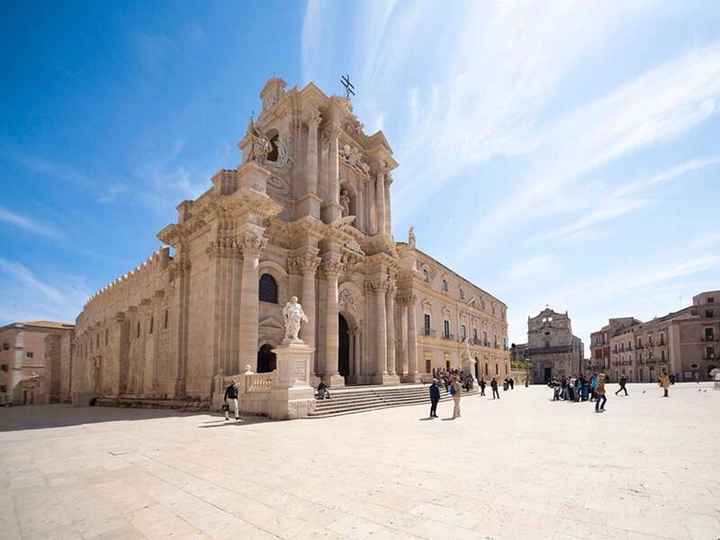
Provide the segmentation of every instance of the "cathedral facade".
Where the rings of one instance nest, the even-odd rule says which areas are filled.
[[[215,376],[238,374],[247,369],[266,373],[276,368],[273,350],[283,339],[282,305],[297,295],[309,319],[300,337],[315,350],[312,362],[313,380],[336,386],[347,384],[393,384],[419,381],[437,367],[471,368],[478,375],[508,375],[506,305],[418,249],[412,229],[406,242],[395,242],[391,233],[391,198],[392,172],[398,165],[382,131],[367,136],[346,98],[326,95],[314,84],[288,90],[282,80],[272,77],[261,90],[262,113],[250,123],[239,145],[244,157],[238,168],[218,171],[212,178],[212,186],[196,199],[180,202],[176,221],[156,234],[164,246],[131,272],[105,286],[90,298],[77,320],[73,356],[72,390],[106,396],[209,397]]]

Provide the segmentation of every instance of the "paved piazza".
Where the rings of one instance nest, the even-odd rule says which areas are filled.
[[[377,538],[528,538],[720,539],[720,392],[686,383],[671,388],[671,399],[661,399],[657,386],[633,384],[628,399],[610,395],[606,414],[593,414],[592,405],[550,402],[550,391],[542,386],[502,393],[501,401],[477,397],[464,398],[462,419],[427,421],[424,405],[333,418],[274,422],[248,418],[240,424],[226,424],[216,415],[61,406],[31,406],[0,410],[0,535],[4,538]],[[452,403],[442,402],[439,414],[447,419]]]

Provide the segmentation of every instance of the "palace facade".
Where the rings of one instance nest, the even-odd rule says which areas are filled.
[[[266,373],[276,368],[273,350],[283,339],[282,307],[292,295],[298,297],[309,319],[300,336],[315,350],[312,362],[314,381],[323,380],[331,385],[418,382],[435,368],[472,366],[477,375],[504,376],[509,373],[506,305],[417,248],[412,229],[406,242],[395,242],[391,233],[391,173],[398,165],[382,131],[367,136],[346,98],[324,94],[315,84],[289,89],[281,79],[271,78],[261,91],[262,113],[251,121],[239,145],[244,159],[236,169],[221,170],[212,177],[212,186],[196,199],[180,202],[176,221],[156,234],[164,246],[133,271],[105,286],[91,297],[78,317],[73,350],[72,391],[108,396],[175,397],[211,395],[214,377],[252,370]]]

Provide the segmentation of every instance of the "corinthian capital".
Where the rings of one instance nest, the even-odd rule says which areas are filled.
[[[255,232],[247,231],[242,238],[242,248],[244,256],[252,256],[259,257],[262,252],[265,248],[267,244],[267,238]]]
[[[328,277],[337,277],[344,271],[345,267],[341,254],[332,252],[333,253],[327,253],[323,256],[321,270]]]
[[[322,120],[322,116],[317,109],[312,109],[306,114],[305,120],[309,127],[317,129],[320,124]]]
[[[308,275],[306,274],[314,275],[322,259],[312,252],[306,252],[293,256],[288,260],[288,264],[290,273]]]

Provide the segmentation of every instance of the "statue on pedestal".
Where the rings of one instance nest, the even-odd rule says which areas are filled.
[[[292,296],[289,302],[287,302],[282,311],[284,319],[285,333],[284,343],[302,343],[302,340],[298,336],[303,322],[307,323],[308,319],[303,310],[303,309],[296,296]]]
[[[416,237],[414,231],[414,227],[410,226],[408,233],[408,244],[411,248],[415,248],[416,246]]]

